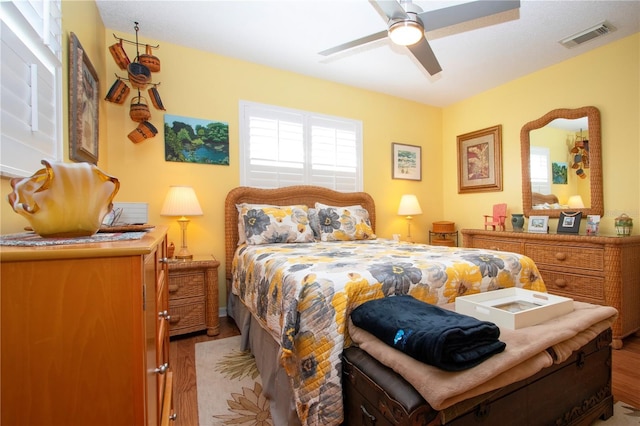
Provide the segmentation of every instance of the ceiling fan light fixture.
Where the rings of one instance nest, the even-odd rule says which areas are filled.
[[[404,46],[412,45],[418,42],[424,35],[424,29],[418,22],[410,20],[403,20],[392,23],[389,28],[388,33],[391,40],[396,44]]]

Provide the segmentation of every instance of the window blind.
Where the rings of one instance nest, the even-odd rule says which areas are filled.
[[[40,160],[60,161],[62,152],[62,116],[61,17],[60,0],[30,1],[9,1],[1,2],[1,19],[0,26],[2,59],[0,69],[1,128],[0,133],[0,173],[5,176],[15,177],[28,176],[41,167]]]
[[[247,186],[270,188],[304,184],[310,184],[345,192],[362,191],[362,125],[360,121],[244,101],[240,101],[240,154],[241,184]]]

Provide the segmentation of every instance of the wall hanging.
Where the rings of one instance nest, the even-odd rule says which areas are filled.
[[[134,28],[136,36],[135,42],[113,35],[117,42],[109,47],[109,51],[120,69],[127,72],[127,77],[119,76],[116,72],[116,79],[105,97],[107,101],[122,105],[127,99],[133,87],[135,91],[129,105],[129,114],[132,121],[139,123],[128,135],[129,139],[135,144],[154,137],[158,132],[155,126],[150,123],[151,113],[149,102],[155,109],[165,111],[157,86],[161,84],[152,82],[152,73],[158,73],[161,68],[160,59],[153,55],[153,49],[158,49],[159,45],[153,46],[148,44],[144,44],[144,53],[140,53],[142,45],[138,42],[139,23],[134,21]],[[135,56],[132,62],[124,47],[125,44],[136,46]],[[146,89],[149,100],[142,93]]]

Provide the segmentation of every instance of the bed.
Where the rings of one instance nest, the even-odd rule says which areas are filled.
[[[235,188],[228,193],[225,203],[225,265],[227,292],[227,311],[240,328],[243,348],[253,351],[263,382],[263,393],[270,400],[272,417],[275,425],[313,424],[338,425],[343,422],[343,397],[341,379],[341,362],[343,349],[353,344],[349,332],[348,318],[351,310],[368,300],[399,294],[409,294],[421,300],[440,305],[453,302],[456,296],[512,286],[544,291],[544,285],[536,266],[530,258],[513,253],[399,243],[375,238],[375,203],[367,193],[342,193],[314,186],[293,186],[279,189]],[[324,234],[309,236],[312,221],[309,207],[334,214],[330,217],[320,215],[323,225],[336,225]],[[286,224],[296,239],[283,242],[288,236],[281,226],[283,214],[294,222]],[[252,233],[240,227],[238,223],[263,226]],[[287,206],[284,212],[271,206]]]

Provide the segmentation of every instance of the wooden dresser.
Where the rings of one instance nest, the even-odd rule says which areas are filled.
[[[174,418],[172,403],[172,371],[169,362],[168,292],[166,282],[166,227],[157,227],[138,240],[91,244],[75,244],[30,248],[0,247],[1,309],[1,424],[6,425],[166,425]]]
[[[526,255],[534,260],[550,293],[573,298],[579,301],[612,306],[618,310],[619,315],[613,326],[613,349],[620,349],[623,345],[622,339],[627,336],[640,330],[640,236],[590,236],[570,234],[540,234],[524,232],[503,232],[465,229],[461,231],[464,247],[481,248],[514,252]]]

